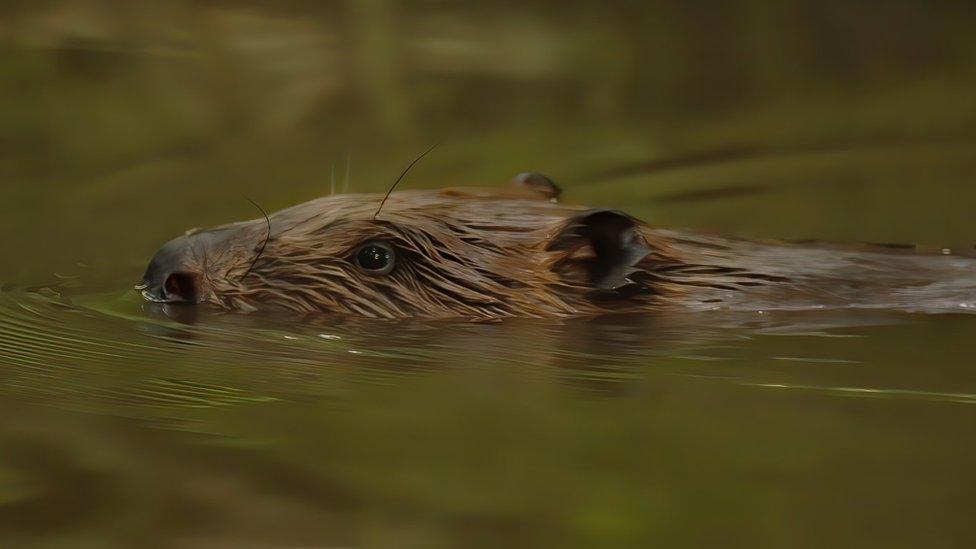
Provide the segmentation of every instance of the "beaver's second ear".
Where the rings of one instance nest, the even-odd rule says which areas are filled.
[[[517,194],[525,194],[536,197],[547,199],[554,199],[558,198],[562,191],[551,179],[541,173],[533,172],[525,172],[516,176],[509,182],[508,187]]]
[[[638,285],[628,277],[640,269],[636,266],[652,252],[638,229],[638,222],[633,218],[616,210],[589,210],[573,217],[565,224],[547,246],[547,250],[566,252],[553,268],[560,271],[574,273],[585,281],[594,291],[619,292]]]

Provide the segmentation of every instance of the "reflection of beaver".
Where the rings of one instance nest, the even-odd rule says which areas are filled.
[[[976,299],[976,262],[970,259],[881,250],[871,251],[761,243],[688,234],[653,228],[618,211],[585,209],[555,203],[560,189],[539,174],[524,174],[496,193],[469,188],[393,193],[377,214],[380,195],[345,195],[319,198],[260,219],[189,234],[167,243],[153,259],[139,288],[149,301],[207,303],[228,309],[282,308],[300,312],[327,311],[374,317],[553,317],[633,310],[734,308],[747,309],[854,307],[942,310],[968,310]]]

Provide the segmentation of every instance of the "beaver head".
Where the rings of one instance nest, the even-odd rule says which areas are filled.
[[[170,241],[153,257],[139,288],[147,300],[167,303],[210,304],[227,309],[251,311],[266,308],[347,313],[371,317],[451,317],[562,316],[646,306],[654,302],[660,289],[649,283],[655,267],[671,263],[666,246],[648,237],[639,221],[613,210],[588,210],[556,203],[559,190],[549,179],[537,174],[523,174],[499,191],[452,189],[392,193],[379,211],[382,195],[340,195],[316,199],[262,218],[194,232]]]

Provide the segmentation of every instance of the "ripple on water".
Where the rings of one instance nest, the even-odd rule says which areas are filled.
[[[788,388],[837,396],[881,394],[889,398],[928,399],[970,403],[969,394],[933,391],[929,387],[884,388],[886,378],[855,377],[869,370],[871,360],[851,352],[876,339],[866,327],[925,317],[820,312],[753,315],[712,313],[663,317],[648,315],[562,321],[513,320],[499,323],[375,322],[322,318],[302,319],[203,313],[189,321],[179,321],[127,294],[67,298],[52,290],[6,290],[0,292],[0,394],[30,402],[70,408],[107,410],[122,415],[141,415],[142,409],[196,409],[266,405],[275,402],[338,398],[361,385],[394,385],[402,377],[447,371],[512,370],[522,375],[603,393],[657,374],[742,386]]]
[[[70,407],[98,405],[201,407],[270,402],[275,398],[265,393],[278,387],[295,387],[299,378],[306,385],[323,382],[339,369],[365,383],[380,376],[369,366],[370,356],[364,356],[355,370],[349,369],[349,344],[346,340],[284,335],[273,329],[240,327],[230,323],[212,322],[184,325],[142,313],[122,302],[124,315],[108,309],[121,305],[111,299],[96,302],[97,307],[80,307],[52,292],[8,291],[0,292],[0,375],[4,382],[0,391],[32,401]],[[269,383],[272,379],[285,382],[278,385]]]

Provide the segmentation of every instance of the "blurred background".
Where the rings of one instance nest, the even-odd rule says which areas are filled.
[[[654,224],[751,237],[909,243],[971,255],[976,238],[976,10],[971,0],[546,1],[457,2],[444,0],[252,1],[6,0],[0,10],[0,540],[9,547],[416,547],[663,546],[673,547],[972,546],[976,389],[970,316],[801,313],[750,318],[647,318],[461,325],[381,324],[203,314],[189,322],[148,311],[131,289],[157,247],[183,231],[258,216],[245,195],[271,211],[332,192],[384,191],[409,162],[432,143],[440,143],[400,188],[498,184],[527,169],[547,173],[564,187],[566,201],[622,208]]]
[[[916,217],[927,210],[960,213],[958,200],[938,200],[962,191],[930,187],[934,168],[939,180],[969,175],[976,107],[976,42],[970,33],[976,14],[967,1],[481,2],[365,0],[352,2],[220,2],[6,1],[0,11],[0,279],[28,279],[74,268],[77,261],[137,277],[143,262],[158,244],[189,228],[256,216],[242,196],[247,194],[270,210],[328,193],[334,169],[340,190],[348,176],[351,191],[376,191],[385,188],[401,168],[432,142],[443,143],[404,186],[495,185],[521,170],[544,171],[568,188],[570,200],[632,203],[636,199],[719,188],[727,195],[807,185],[810,197],[830,195],[823,208],[810,205],[809,195],[802,209],[783,199],[760,226],[750,225],[738,209],[718,211],[711,204],[697,204],[692,212],[678,196],[669,207],[637,211],[651,221],[767,236],[930,240],[933,245],[948,245],[946,236],[965,230],[976,236],[973,224],[940,215],[938,232],[918,228]],[[706,153],[702,160],[727,160],[718,172],[641,172],[641,165],[704,153],[746,151],[762,161],[758,165]]]

